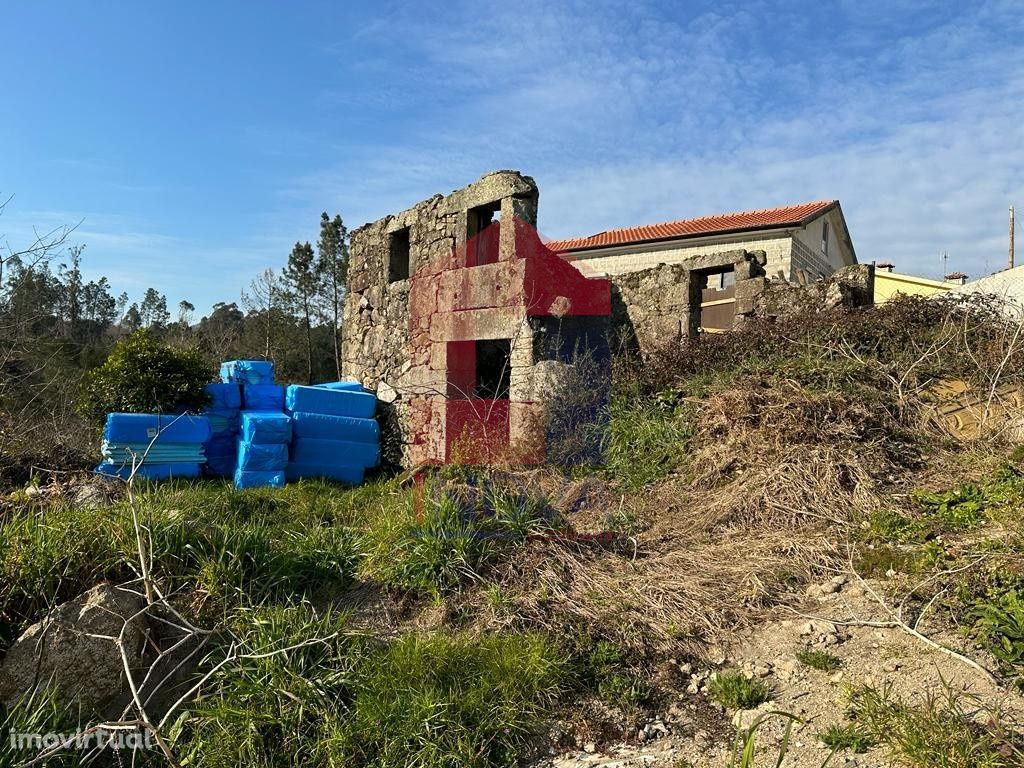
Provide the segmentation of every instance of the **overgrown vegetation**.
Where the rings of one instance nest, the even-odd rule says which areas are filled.
[[[588,738],[631,738],[638,723],[677,691],[678,659],[699,659],[713,636],[749,624],[852,560],[858,572],[911,592],[900,608],[908,620],[942,620],[996,655],[1008,676],[1020,674],[1024,660],[1024,559],[1019,515],[1024,493],[1018,458],[989,471],[1012,447],[997,439],[978,445],[976,465],[945,449],[960,447],[925,417],[929,383],[951,375],[991,388],[996,367],[1007,381],[1021,379],[1020,350],[987,307],[908,301],[870,310],[751,325],[741,334],[709,336],[642,361],[617,362],[608,410],[605,467],[522,471],[457,467],[428,473],[406,486],[385,478],[351,490],[306,481],[278,491],[233,492],[225,483],[179,483],[139,489],[109,506],[82,507],[44,486],[19,490],[0,506],[0,601],[5,643],[48,608],[98,583],[138,578],[135,512],[152,556],[153,576],[187,617],[214,630],[200,671],[217,670],[167,728],[179,758],[196,765],[511,766],[539,746],[555,718],[580,728]],[[1013,765],[1019,740],[1000,719],[979,727],[963,699],[908,703],[869,690],[856,695],[852,722],[819,734],[831,749],[859,751],[875,742],[909,765]],[[730,709],[749,709],[771,699],[773,683],[724,670],[708,683],[710,698]],[[800,663],[826,673],[842,668],[840,656],[807,648],[797,653]],[[741,732],[733,764],[752,765],[760,719]],[[592,435],[574,434],[568,419],[566,451],[580,456]],[[594,726],[580,701],[622,720]]]

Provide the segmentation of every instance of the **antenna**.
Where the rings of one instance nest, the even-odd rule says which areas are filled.
[[[1009,241],[1008,254],[1008,268],[1013,269],[1015,262],[1015,247],[1014,238],[1015,234],[1014,227],[1014,206],[1009,206],[1009,233],[1008,237]]]
[[[943,251],[941,256],[942,266],[942,272],[941,274],[944,281],[946,274],[948,274],[948,260],[949,256],[948,251]]]

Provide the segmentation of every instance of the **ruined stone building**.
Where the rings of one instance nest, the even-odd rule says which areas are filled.
[[[548,460],[553,440],[551,415],[545,405],[554,386],[552,376],[583,355],[606,366],[609,353],[610,282],[605,278],[588,278],[543,245],[535,231],[538,191],[533,180],[514,171],[492,173],[447,196],[436,196],[352,232],[348,284],[343,330],[344,372],[376,390],[381,400],[390,405],[390,460],[408,465],[466,460],[479,464],[506,458],[528,463]],[[608,388],[606,374],[593,384],[597,390]]]
[[[663,344],[676,342],[702,332],[737,328],[749,317],[782,315],[794,307],[871,303],[873,271],[851,265],[857,260],[837,201],[603,233],[588,238],[544,244],[536,233],[538,189],[531,177],[501,170],[446,196],[439,195],[352,231],[343,334],[344,373],[378,392],[385,416],[385,459],[408,466],[464,460],[481,463],[508,458],[518,462],[594,459],[609,384],[608,361],[613,348],[644,355]],[[841,269],[834,279],[812,282]]]

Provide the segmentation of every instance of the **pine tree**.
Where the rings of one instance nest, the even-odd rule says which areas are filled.
[[[289,256],[287,264],[283,271],[283,275],[302,318],[306,344],[307,383],[313,384],[312,347],[311,320],[313,302],[317,293],[319,278],[317,264],[311,244],[307,240],[304,244],[296,242]]]

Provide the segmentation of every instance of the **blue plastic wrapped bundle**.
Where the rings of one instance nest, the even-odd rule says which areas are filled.
[[[284,411],[285,389],[282,385],[270,384],[253,384],[243,386],[244,406],[246,410],[267,411]]]
[[[290,462],[287,467],[286,476],[288,480],[298,480],[304,478],[323,478],[350,485],[361,485],[364,480],[364,471],[362,467],[313,464],[294,462]]]
[[[239,469],[234,472],[234,484],[237,489],[245,489],[263,487],[270,487],[279,488],[284,486],[286,478],[284,471],[244,471]]]
[[[380,428],[378,422],[374,419],[347,417],[304,412],[292,412],[292,431],[295,438],[338,439],[353,442],[380,443]]]
[[[134,463],[202,463],[204,459],[203,445],[198,443],[166,443],[159,441],[152,443],[114,443],[104,440],[101,444],[101,454],[105,462],[130,465]]]
[[[374,467],[379,463],[380,451],[379,445],[375,443],[305,438],[297,438],[292,445],[292,461],[301,464],[366,468]]]
[[[241,414],[241,436],[244,441],[255,443],[288,443],[292,436],[292,421],[288,416],[280,412],[260,411],[248,411]]]
[[[222,382],[244,384],[274,384],[274,365],[272,361],[254,360],[236,360],[223,362],[220,368],[220,375]]]
[[[361,392],[365,391],[361,383],[357,381],[335,381],[331,382],[325,382],[314,386],[325,389],[338,390],[357,391]]]
[[[159,443],[205,443],[212,433],[209,419],[203,416],[156,414],[138,414],[112,413],[107,416],[103,439],[111,443],[148,443],[154,440]]]
[[[207,411],[236,411],[240,409],[242,404],[240,386],[236,383],[226,382],[222,383],[212,383],[206,386],[205,390],[210,397],[210,403]]]
[[[244,471],[279,471],[284,470],[288,462],[288,444],[271,444],[251,443],[243,440],[238,443],[238,469]]]
[[[175,478],[194,478],[200,476],[202,464],[197,463],[151,463],[147,462],[136,468],[134,477],[138,479],[161,480]],[[130,479],[132,475],[132,465],[105,461],[98,465],[95,471],[98,474],[111,477],[116,477],[126,480]]]
[[[209,419],[211,427],[211,438],[223,435],[234,435],[238,433],[240,422],[240,412],[237,408],[233,410],[207,410],[202,413]]]
[[[344,389],[329,389],[321,387],[289,385],[286,392],[285,407],[289,412],[305,412],[361,418],[373,418],[376,406],[376,396],[368,392]]]

